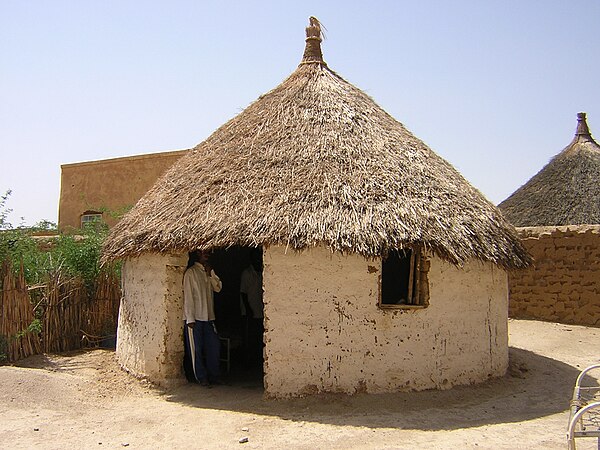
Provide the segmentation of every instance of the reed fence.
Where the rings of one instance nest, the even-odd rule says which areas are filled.
[[[63,352],[82,348],[113,344],[115,340],[119,305],[121,295],[119,279],[113,272],[99,274],[92,287],[86,286],[82,279],[68,276],[59,270],[48,273],[46,281],[42,284],[28,287],[25,282],[22,266],[15,277],[10,261],[5,261],[0,268],[0,279],[2,283],[0,311],[0,358],[10,362],[43,352]]]
[[[5,261],[0,270],[0,276],[2,283],[0,314],[0,356],[11,362],[41,352],[41,342],[39,336],[35,329],[36,324],[34,310],[25,280],[23,267],[21,266],[18,276],[15,276],[9,261]]]

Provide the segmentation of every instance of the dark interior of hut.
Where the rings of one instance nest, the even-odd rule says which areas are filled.
[[[212,252],[210,262],[216,273],[222,281],[222,291],[215,294],[215,311],[217,328],[221,343],[221,368],[224,380],[232,384],[238,384],[251,385],[263,388],[263,320],[254,318],[249,314],[243,314],[247,308],[243,307],[240,292],[240,285],[243,271],[253,263],[260,266],[260,273],[262,273],[262,248],[235,246],[227,249],[218,249]]]

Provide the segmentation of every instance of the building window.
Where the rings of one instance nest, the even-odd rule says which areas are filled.
[[[428,282],[427,275],[429,264],[419,249],[404,249],[398,250],[390,251],[388,255],[382,259],[382,264],[379,306],[382,308],[399,308],[426,307],[428,304]]]
[[[94,223],[97,223],[102,221],[102,213],[90,211],[86,211],[85,213],[81,215],[81,228],[83,229],[86,225]]]

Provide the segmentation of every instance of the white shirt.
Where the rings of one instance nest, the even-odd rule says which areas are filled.
[[[242,272],[240,284],[240,293],[246,294],[248,298],[248,302],[253,314],[253,318],[258,319],[263,319],[263,297],[262,274],[256,271],[252,265],[251,265]],[[246,315],[246,309],[242,300],[240,306],[242,315]]]
[[[204,321],[215,320],[214,307],[214,299],[213,292],[220,292],[222,287],[222,282],[212,269],[209,277],[201,263],[196,263],[185,271],[184,278],[184,320],[188,323],[192,323],[196,321]]]

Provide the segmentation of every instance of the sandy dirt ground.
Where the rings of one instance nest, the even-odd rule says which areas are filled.
[[[258,381],[206,388],[189,383],[163,392],[129,376],[118,367],[111,350],[95,350],[63,355],[42,355],[26,359],[14,365],[0,367],[0,448],[11,449],[40,448],[56,449],[75,448],[131,448],[282,449],[435,449],[460,448],[497,449],[566,448],[566,430],[569,403],[574,382],[580,370],[600,360],[600,329],[532,321],[510,320],[510,370],[505,377],[477,385],[458,387],[449,390],[379,395],[323,396],[291,400],[265,400]],[[577,448],[597,448],[595,438],[580,443]]]

